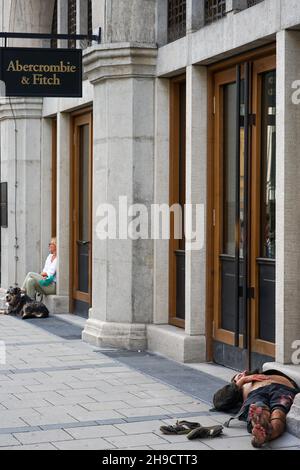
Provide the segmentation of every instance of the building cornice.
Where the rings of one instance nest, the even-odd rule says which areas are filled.
[[[112,78],[145,77],[152,78],[156,76],[157,45],[153,45],[136,43],[115,43],[107,44],[97,45],[87,50],[84,55],[83,60],[84,72],[89,81],[94,84],[100,81]]]
[[[10,99],[6,97],[2,97],[0,100],[0,120],[13,119],[37,119],[42,118],[43,98],[28,98],[18,97]]]

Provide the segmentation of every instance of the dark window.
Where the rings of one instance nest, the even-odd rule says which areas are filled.
[[[261,182],[262,186],[261,225],[262,229],[261,236],[261,257],[269,259],[275,259],[276,247],[276,70],[262,74],[262,133],[261,137],[262,149],[262,175]]]
[[[208,24],[219,20],[225,16],[226,12],[226,0],[205,0],[205,23]]]
[[[0,219],[1,227],[3,228],[7,228],[8,226],[8,207],[7,192],[8,194],[7,186],[7,182],[2,182],[4,183],[0,183]]]
[[[57,25],[57,0],[55,0],[53,15],[52,23],[51,34],[57,34],[58,30]],[[57,48],[57,41],[56,39],[52,39],[51,42],[51,48]]]
[[[247,4],[248,8],[253,6],[257,4],[262,2],[264,0],[248,0]]]
[[[92,36],[91,35],[93,34],[92,21],[92,0],[88,0],[88,35]]]
[[[180,38],[186,35],[186,0],[169,0],[168,3],[168,41],[171,42]]]
[[[69,0],[68,3],[68,34],[76,34],[76,0]],[[68,43],[68,47],[71,48],[76,48],[76,41],[74,40],[69,40]]]

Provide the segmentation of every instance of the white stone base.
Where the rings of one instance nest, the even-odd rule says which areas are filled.
[[[287,430],[292,434],[300,438],[300,394],[295,397],[294,403],[287,417]]]
[[[44,295],[43,298],[43,302],[47,307],[50,313],[53,314],[58,314],[69,313],[69,298],[68,296]]]
[[[109,347],[133,350],[147,350],[146,324],[116,323],[104,322],[91,318],[87,322],[84,330],[82,334],[82,339],[88,343],[100,347]]]
[[[147,325],[148,349],[149,351],[161,354],[178,362],[185,363],[197,363],[206,362],[206,341],[205,336],[190,336],[186,334],[184,330],[168,325]]]

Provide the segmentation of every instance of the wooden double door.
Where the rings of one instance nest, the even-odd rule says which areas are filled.
[[[71,305],[71,312],[88,317],[88,311],[91,306],[92,292],[92,182],[92,112],[88,112],[73,117],[72,124],[73,144],[71,174],[71,185],[72,189],[71,206],[72,225],[71,236],[71,251],[70,255],[71,263],[70,267],[71,273],[71,290],[72,294]]]
[[[211,274],[211,302],[213,314],[212,351],[214,361],[231,368],[241,370],[259,367],[265,362],[273,359],[275,355],[275,285],[276,241],[276,60],[274,52],[270,55],[256,58],[247,58],[211,74],[212,94],[212,154],[213,162],[211,175],[212,243]]]

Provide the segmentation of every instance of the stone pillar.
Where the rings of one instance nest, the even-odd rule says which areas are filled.
[[[156,10],[156,42],[159,47],[163,46],[168,43],[168,0],[159,0],[157,1]]]
[[[68,32],[68,1],[66,0],[57,0],[57,26],[58,34],[67,34]],[[68,48],[68,41],[66,40],[58,40],[58,47],[61,48]]]
[[[2,243],[1,252],[1,284],[5,289],[10,285],[16,284],[21,285],[28,271],[35,271],[40,272],[41,250],[41,160],[42,156],[41,147],[41,134],[42,100],[34,98],[2,98],[0,105],[1,137],[1,182],[8,182],[8,228],[1,228]]]
[[[41,226],[41,256],[40,265],[43,267],[45,260],[49,253],[49,243],[51,235],[51,227],[52,215],[51,211],[52,203],[52,119],[42,119],[42,148],[41,171],[41,213],[40,220],[42,221]]]
[[[299,95],[300,59],[300,33],[296,31],[285,31],[277,33],[277,164],[277,184],[276,197],[277,203],[276,254],[276,358],[278,362],[287,364],[292,362],[293,343],[300,339],[300,315],[299,311],[300,299],[300,278],[299,274],[300,258],[300,234],[299,227],[300,213],[298,201],[300,200],[300,162],[299,158],[300,136],[300,104]]]
[[[195,66],[188,66],[186,73],[186,94],[187,98],[186,123],[186,204],[193,206],[193,230],[196,230],[196,212],[199,223],[198,244],[186,244],[186,322],[185,330],[187,335],[194,336],[199,345],[198,357],[204,361],[206,357],[205,345],[206,325],[206,260],[205,237],[206,229],[204,216],[206,208],[207,178],[207,71],[205,67]]]
[[[248,5],[247,0],[227,0],[226,3],[226,13],[235,13],[247,8],[248,8]]]
[[[87,51],[84,58],[84,68],[89,80],[94,86],[94,127],[95,131],[93,175],[94,181],[93,205],[94,215],[93,252],[93,275],[92,308],[83,335],[83,339],[93,344],[101,346],[113,346],[131,349],[146,349],[146,324],[151,323],[153,316],[153,240],[121,240],[118,235],[116,240],[100,240],[98,236],[99,212],[101,204],[111,204],[118,214],[119,197],[126,197],[128,204],[145,204],[150,214],[150,206],[153,202],[154,144],[154,112],[155,70],[157,50],[155,46],[131,45],[127,43],[95,46]]]
[[[53,313],[65,313],[69,311],[69,306],[70,286],[69,275],[70,263],[69,259],[70,253],[70,166],[70,115],[63,113],[58,113],[57,116],[57,202],[57,252],[58,256],[57,269],[57,286],[56,297],[50,299],[52,303],[48,305]]]
[[[191,33],[200,29],[205,25],[205,0],[187,0],[186,7],[186,15],[187,33]]]

